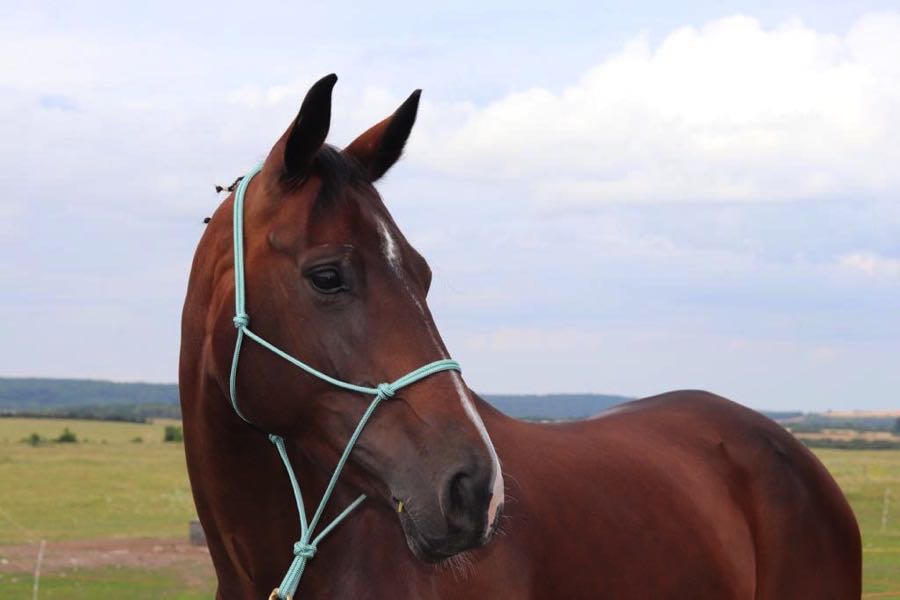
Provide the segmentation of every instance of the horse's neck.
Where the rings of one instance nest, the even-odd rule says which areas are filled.
[[[219,578],[222,598],[239,597],[262,591],[266,594],[279,583],[293,557],[292,548],[300,536],[299,519],[288,476],[276,450],[266,434],[245,424],[234,415],[226,398],[211,390],[204,400],[204,410],[185,410],[188,464],[198,511],[206,531],[209,547]],[[325,539],[302,584],[304,590],[314,585],[318,575],[340,560],[352,559],[353,540],[367,535],[358,529],[379,529],[384,516],[369,508],[362,508]],[[288,452],[302,489],[308,515],[312,515],[327,483],[328,472],[313,463],[288,439]],[[322,528],[355,497],[354,491],[338,484],[318,529]],[[351,550],[333,556],[329,549],[332,544],[340,546],[349,544]]]

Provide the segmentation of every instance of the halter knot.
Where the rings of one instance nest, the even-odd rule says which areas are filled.
[[[382,383],[377,385],[376,389],[377,389],[379,394],[385,398],[391,398],[396,394],[396,390],[392,384],[386,383]]]
[[[232,320],[235,328],[240,329],[249,326],[249,315],[245,313],[239,313],[234,316]]]
[[[293,547],[293,551],[296,557],[301,557],[307,559],[312,559],[316,553],[317,549],[315,545],[310,544],[302,542],[296,542]]]

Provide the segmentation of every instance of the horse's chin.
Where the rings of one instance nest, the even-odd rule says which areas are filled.
[[[414,517],[407,511],[398,515],[406,540],[408,547],[415,557],[422,561],[434,564],[443,562],[463,553],[483,546],[489,543],[496,527],[496,523],[486,535],[475,539],[468,539],[458,536],[445,538],[438,540],[432,540],[423,535]]]

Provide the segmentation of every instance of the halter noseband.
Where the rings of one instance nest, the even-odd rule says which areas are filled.
[[[243,208],[246,192],[250,182],[262,169],[262,162],[240,180],[235,194],[233,223],[234,239],[235,315],[232,319],[237,333],[229,380],[230,399],[236,414],[248,423],[252,424],[239,409],[236,392],[237,371],[241,347],[245,336],[311,375],[342,389],[373,396],[373,398],[350,437],[330,479],[312,519],[308,520],[299,484],[289,459],[282,436],[272,434],[268,436],[276,448],[286,469],[296,502],[300,524],[300,538],[294,545],[294,558],[282,582],[270,595],[270,599],[290,600],[295,593],[307,562],[315,555],[318,544],[327,535],[367,497],[363,493],[347,507],[329,524],[313,538],[313,533],[320,520],[341,472],[366,424],[381,401],[391,397],[399,390],[429,376],[439,372],[451,370],[460,371],[460,364],[453,360],[447,359],[435,361],[412,371],[392,382],[379,384],[375,387],[360,386],[337,379],[318,370],[277,347],[250,330],[249,325],[250,319],[246,309],[244,259],[243,220]]]

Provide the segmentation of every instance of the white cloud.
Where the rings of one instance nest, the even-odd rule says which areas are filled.
[[[900,14],[890,13],[863,16],[842,36],[819,33],[795,20],[768,31],[755,19],[737,15],[701,26],[677,29],[654,48],[644,35],[633,40],[620,52],[592,68],[570,87],[559,91],[536,88],[514,93],[480,108],[454,106],[454,121],[439,123],[430,118],[426,126],[440,133],[419,136],[414,153],[432,167],[458,175],[530,182],[530,192],[541,201],[555,206],[613,201],[689,201],[782,200],[861,192],[882,192],[900,188],[900,145],[895,143],[900,133],[900,70]]]
[[[873,253],[863,252],[859,252],[844,255],[838,260],[838,264],[841,268],[852,271],[864,273],[865,275],[875,277],[896,277],[900,276],[900,259],[887,258]]]
[[[467,339],[467,346],[473,349],[504,352],[539,351],[572,351],[597,349],[601,344],[601,339],[599,333],[569,328],[507,327],[498,329],[485,333],[476,334]]]
[[[260,27],[228,19],[209,25],[210,8],[140,15],[140,25],[81,7],[67,18],[0,20],[0,108],[5,114],[0,152],[8,176],[0,209],[0,245],[17,258],[0,266],[14,351],[1,355],[9,373],[174,379],[177,360],[178,313],[201,222],[223,198],[212,192],[262,156],[290,122],[311,82],[329,71],[338,72],[331,141],[342,145],[397,107],[414,87],[424,87],[423,105],[406,159],[378,185],[406,236],[430,259],[436,278],[429,301],[448,343],[478,389],[499,391],[608,391],[650,393],[671,387],[704,386],[773,407],[770,398],[782,398],[788,408],[840,398],[883,398],[896,379],[889,350],[898,338],[896,257],[898,176],[899,17],[885,14],[863,17],[839,36],[821,34],[795,21],[767,30],[751,19],[733,16],[698,28],[671,29],[671,14],[662,37],[639,37],[603,62],[597,32],[557,23],[571,51],[547,39],[527,42],[541,54],[522,61],[523,29],[461,41],[459,23],[444,31],[420,30],[423,45],[402,43],[410,28],[395,19],[373,29],[370,15],[358,18],[359,37],[349,33],[344,18],[299,40],[293,31],[297,18],[272,19],[272,14],[310,12],[280,5],[256,12]],[[616,200],[764,200],[855,192],[829,203],[713,204],[706,206],[599,204]],[[39,345],[47,331],[60,342],[54,355]],[[549,211],[526,210],[528,196],[545,202]],[[109,354],[107,340],[138,340]],[[632,29],[634,22],[610,21],[611,29]],[[827,362],[832,346],[841,368]],[[553,207],[579,205],[563,215]],[[568,25],[591,22],[581,14]]]
[[[308,78],[308,80],[300,81],[285,85],[278,85],[263,87],[255,85],[243,86],[231,92],[226,96],[229,102],[248,108],[267,108],[276,106],[286,101],[290,101],[299,106],[299,99],[303,98],[313,78]]]

